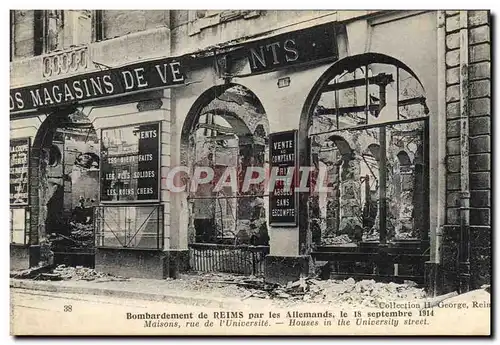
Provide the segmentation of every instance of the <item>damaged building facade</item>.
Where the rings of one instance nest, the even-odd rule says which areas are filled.
[[[435,291],[468,290],[490,282],[491,260],[491,153],[490,20],[488,11],[271,11],[267,10],[131,11],[105,10],[11,10],[10,170],[11,268],[25,268],[47,262],[92,266],[101,271],[134,277],[165,278],[190,269],[264,275],[271,282],[284,282],[317,272],[328,277],[372,277],[391,281],[413,279]],[[259,184],[245,192],[228,188],[215,191],[213,182],[200,184],[194,193],[187,178],[176,181],[189,187],[174,193],[164,181],[175,167],[188,167],[189,172],[211,166],[217,179],[225,178],[225,171],[233,167],[240,182],[250,167],[313,167],[326,173],[327,192],[268,193]],[[290,158],[278,160],[277,153]],[[292,144],[276,151],[285,142]]]

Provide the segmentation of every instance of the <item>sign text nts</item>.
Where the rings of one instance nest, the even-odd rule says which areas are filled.
[[[334,26],[331,24],[322,25],[311,28],[283,34],[254,42],[248,46],[247,56],[252,73],[266,72],[283,67],[305,63],[326,60],[334,60],[338,58],[337,44]]]

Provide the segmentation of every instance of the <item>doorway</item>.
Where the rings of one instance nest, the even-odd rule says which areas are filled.
[[[207,91],[200,97],[191,110],[184,124],[181,140],[183,150],[184,164],[192,172],[207,168],[213,171],[214,176],[211,181],[199,184],[195,190],[191,190],[190,185],[188,199],[190,224],[188,229],[191,267],[195,270],[253,274],[263,273],[263,259],[269,251],[269,237],[267,223],[267,211],[268,197],[264,193],[264,184],[254,185],[248,191],[241,188],[248,170],[253,167],[265,168],[268,164],[267,159],[269,126],[265,110],[255,94],[242,85],[229,84],[222,87],[215,87]],[[218,189],[218,183],[233,181]]]
[[[36,173],[31,182],[33,187],[39,193],[31,195],[31,203],[37,216],[32,216],[31,229],[31,244],[39,244],[43,247],[48,247],[53,253],[54,264],[80,265],[90,267],[94,267],[94,254],[95,240],[93,220],[94,216],[93,210],[99,201],[99,168],[100,162],[98,137],[92,124],[78,108],[52,113],[42,124],[34,140],[30,162],[31,167]]]

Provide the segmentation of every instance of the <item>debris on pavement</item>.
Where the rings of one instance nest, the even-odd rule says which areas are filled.
[[[386,302],[390,300],[405,299],[403,300],[425,298],[425,292],[423,288],[416,288],[414,282],[401,284],[376,282],[373,280],[364,280],[356,282],[353,278],[342,280],[318,280],[307,278],[291,284],[288,284],[284,292],[293,299],[301,299],[304,301],[334,303],[343,303],[375,307],[379,306],[380,302]],[[286,295],[280,294],[278,296],[284,297]],[[277,291],[281,293],[282,288]]]
[[[388,283],[375,282],[374,280],[364,280],[357,282],[350,278],[332,285],[330,288],[326,288],[327,292],[325,298],[328,302],[356,304],[371,307],[378,307],[381,302],[386,302],[392,300],[406,300],[423,299],[426,295],[423,288],[417,288],[415,283],[408,281],[402,284],[397,284],[392,282]]]
[[[84,267],[80,266],[75,267],[71,267],[63,265],[59,265],[54,269],[54,273],[60,275],[64,279],[71,279],[91,281],[121,281],[128,280],[128,278],[116,276],[110,274],[99,272],[94,269]]]
[[[10,274],[10,278],[25,279],[33,279],[41,274],[50,272],[52,268],[52,266],[48,265],[43,265],[45,266],[41,266],[33,267],[28,269],[17,271],[11,271]]]
[[[415,282],[407,280],[403,284],[374,282],[374,280],[362,280],[357,282],[352,278],[344,280],[320,280],[310,277],[304,277],[294,282],[290,282],[286,285],[273,284],[264,282],[263,278],[240,276],[231,276],[221,279],[209,280],[212,284],[235,285],[240,288],[247,290],[247,294],[241,299],[247,299],[251,297],[286,301],[302,301],[322,303],[344,303],[376,307],[382,302],[386,302],[390,300],[407,300],[422,299],[427,296],[423,288],[418,288]]]
[[[53,269],[46,267],[26,269],[28,270],[11,272],[11,278],[41,280],[50,280],[54,281],[63,280],[81,280],[101,282],[108,281],[121,281],[128,280],[128,278],[120,277],[105,273],[99,272],[94,269],[83,267],[82,266],[72,267],[62,264]]]
[[[263,276],[250,276],[212,272],[207,273],[197,272],[179,275],[179,279],[172,279],[168,278],[156,284],[159,288],[164,285],[179,290],[197,291],[197,293],[221,296],[230,296],[244,300],[251,298],[256,299],[264,299],[283,306],[292,305],[299,302],[329,304],[343,304],[360,305],[370,307],[379,307],[381,302],[385,303],[389,301],[426,300],[426,294],[423,288],[419,288],[415,282],[407,280],[402,284],[377,282],[373,280],[365,280],[357,281],[352,278],[341,280],[320,280],[313,277],[302,277],[295,281],[282,285],[265,282]],[[60,265],[52,270],[32,270],[28,273],[18,274],[10,274],[14,278],[23,278],[42,280],[76,280],[100,282],[129,280],[133,284],[135,280],[109,275],[89,268],[79,267],[68,267],[64,265]]]

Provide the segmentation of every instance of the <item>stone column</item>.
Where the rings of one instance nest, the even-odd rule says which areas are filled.
[[[262,242],[260,237],[267,238],[267,225],[265,220],[264,199],[253,195],[264,195],[263,185],[250,185],[248,191],[244,192],[240,189],[238,194],[241,198],[237,199],[237,220],[236,231],[240,240],[247,242],[249,241],[253,243]],[[264,163],[264,156],[265,146],[254,143],[252,137],[249,142],[244,142],[239,145],[239,162],[238,171],[239,189],[243,186],[244,181],[248,168],[255,166],[263,167]],[[241,197],[247,195],[249,197]],[[266,244],[269,242],[265,240]]]
[[[244,193],[240,190],[238,194],[240,197],[237,202],[237,213],[236,234],[240,242],[248,243],[252,234],[251,223],[252,213],[252,209],[254,198],[252,197],[242,197],[242,196],[251,194],[251,191]],[[242,186],[245,176],[247,168],[252,166],[253,146],[251,143],[240,143],[239,148],[239,155],[238,174],[239,186]]]
[[[414,169],[411,165],[407,166],[400,166],[399,172],[400,176],[400,185],[401,195],[399,200],[400,202],[398,218],[397,220],[398,228],[397,227],[399,237],[406,237],[413,238],[415,237],[414,216],[414,188],[415,186],[414,181],[415,177],[414,173]]]
[[[414,161],[412,175],[407,176],[412,180],[407,187],[412,191],[411,195],[413,208],[413,221],[414,223],[412,235],[416,238],[423,239],[425,234],[428,230],[427,223],[425,218],[427,214],[426,209],[426,191],[422,188],[411,188],[415,186],[425,185],[424,181],[426,177],[425,171],[425,167],[422,154],[423,146],[419,145]]]
[[[321,220],[319,200],[319,195],[316,190],[316,185],[319,181],[317,179],[318,175],[317,174],[319,167],[319,155],[317,151],[312,153],[312,162],[315,170],[314,173],[313,183],[311,185],[308,210],[309,210],[309,228],[311,232],[312,238],[312,244],[319,245],[321,241]]]
[[[330,189],[326,196],[325,214],[324,223],[324,228],[321,235],[322,238],[329,237],[333,237],[337,234],[339,222],[339,182],[339,167],[334,163],[338,160],[337,155],[337,151],[332,151],[320,152],[320,160],[325,164],[328,186]]]
[[[332,192],[328,194],[327,201],[327,215],[326,222],[327,224],[326,229],[325,236],[335,235],[338,234],[340,222],[340,167],[332,162],[332,164],[328,166],[328,173],[329,181],[331,181],[332,187]]]
[[[362,210],[359,204],[361,183],[360,182],[360,163],[352,153],[344,155],[342,158],[341,177],[340,205],[341,209],[339,231],[340,234],[347,234],[352,239],[361,239],[359,234],[357,234],[358,230],[362,228],[361,218]]]

